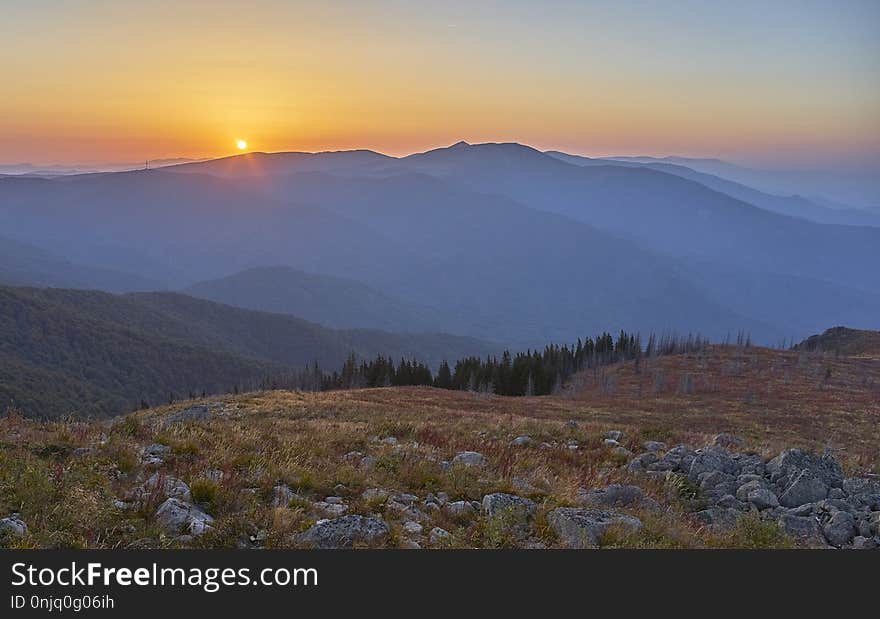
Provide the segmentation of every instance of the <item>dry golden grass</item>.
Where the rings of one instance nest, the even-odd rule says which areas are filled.
[[[853,359],[751,348],[742,350],[714,348],[703,354],[662,358],[614,366],[577,377],[571,394],[554,397],[509,398],[423,388],[395,388],[317,393],[274,391],[208,398],[213,416],[206,422],[165,425],[166,414],[193,405],[187,402],[140,412],[114,422],[40,423],[9,415],[0,420],[0,516],[17,510],[30,528],[29,536],[10,542],[23,547],[63,547],[292,546],[295,535],[319,518],[309,504],[332,494],[344,497],[350,513],[379,513],[392,525],[391,546],[405,545],[402,521],[382,500],[361,498],[368,487],[411,493],[423,498],[429,493],[447,492],[451,500],[479,500],[489,492],[510,492],[531,497],[539,504],[535,542],[552,547],[556,543],[543,515],[556,506],[574,504],[578,489],[632,481],[665,506],[661,513],[638,513],[646,527],[639,535],[609,535],[608,545],[630,547],[784,546],[791,543],[763,523],[745,523],[729,534],[712,533],[694,521],[664,482],[633,477],[620,466],[625,461],[602,443],[601,432],[615,428],[625,432],[624,445],[637,452],[645,439],[702,446],[721,430],[743,435],[747,447],[771,455],[786,447],[835,448],[849,472],[878,471],[880,361],[869,358]],[[113,507],[114,498],[126,500],[153,470],[142,462],[141,448],[157,442],[172,448],[159,470],[189,483],[195,499],[216,518],[215,530],[199,539],[182,541],[165,535],[155,527],[153,502],[127,511]],[[435,525],[451,531],[453,547],[497,547],[517,544],[503,532],[480,518],[456,518],[434,513],[424,531]],[[464,450],[480,451],[489,460],[486,468],[442,470],[438,463]],[[273,509],[272,488],[284,482],[304,498]],[[344,454],[355,450],[376,458],[375,466],[366,469],[345,461]],[[531,435],[534,445],[514,448],[509,441],[519,435]],[[209,480],[208,471],[222,471],[222,479]],[[389,435],[397,438],[397,446],[380,441]]]

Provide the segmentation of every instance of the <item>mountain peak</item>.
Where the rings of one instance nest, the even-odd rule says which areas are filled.
[[[462,141],[457,142],[449,147],[451,149],[457,149],[469,147],[471,146],[471,144],[464,140],[460,140]]]

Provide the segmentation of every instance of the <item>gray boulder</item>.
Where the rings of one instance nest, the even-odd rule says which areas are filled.
[[[623,432],[619,430],[611,430],[603,433],[603,439],[612,440],[618,442],[622,440],[623,436]]]
[[[823,500],[827,496],[828,490],[828,486],[811,470],[806,469],[799,472],[792,482],[779,497],[780,504],[786,507],[797,507],[804,504],[817,502]]]
[[[824,540],[818,520],[812,516],[797,516],[787,513],[779,517],[778,523],[783,530],[789,535],[802,542],[807,542],[813,545],[819,545],[824,546]]]
[[[479,467],[487,464],[486,458],[478,452],[472,451],[465,451],[457,454],[452,461],[453,466],[456,465],[467,467]]]
[[[190,503],[177,498],[171,497],[161,504],[155,514],[156,522],[169,534],[188,534],[196,536],[200,535],[211,528],[213,517],[206,513],[198,507]]]
[[[840,547],[851,542],[857,533],[855,525],[855,520],[851,513],[841,511],[837,511],[831,518],[831,520],[824,525],[823,530],[826,538],[830,544],[836,547]]]
[[[691,463],[688,475],[692,481],[696,481],[702,473],[713,472],[717,472],[732,475],[738,475],[738,465],[729,452],[722,448],[715,446],[710,446],[697,451]]]
[[[452,502],[449,502],[443,505],[442,510],[448,515],[454,518],[468,518],[474,516],[476,512],[476,510],[470,502],[466,501],[456,501]]]
[[[533,443],[533,439],[529,436],[522,435],[524,436],[519,436],[513,439],[510,444],[512,446],[528,446]]]
[[[547,518],[548,523],[561,542],[566,548],[577,549],[596,547],[600,545],[602,536],[612,527],[619,527],[629,531],[638,531],[643,527],[640,520],[634,517],[612,511],[586,508],[557,508],[548,513]]]
[[[755,490],[766,487],[762,479],[754,479],[744,483],[738,487],[735,494],[736,498],[741,501],[748,501],[748,494]]]
[[[352,548],[355,544],[378,545],[386,540],[390,532],[388,525],[381,519],[377,517],[367,517],[360,515],[348,515],[332,519],[319,521],[306,531],[297,537],[297,541],[304,545],[322,549]]]
[[[203,421],[209,419],[211,415],[208,405],[197,405],[168,415],[165,419],[165,426],[177,423],[184,423],[198,421]]]
[[[451,540],[451,534],[447,531],[439,527],[434,527],[430,532],[429,536],[429,540],[432,545],[437,545],[441,544],[446,543]]]
[[[175,477],[156,472],[145,481],[140,490],[141,497],[145,498],[157,493],[163,496],[171,498],[176,498],[186,502],[191,502],[192,500],[190,489],[186,483]]]
[[[518,523],[525,523],[534,515],[537,509],[537,505],[530,499],[511,494],[501,493],[494,493],[483,496],[481,507],[483,515],[492,518],[498,517],[505,518],[510,518]]]
[[[842,487],[844,479],[840,464],[829,454],[820,456],[798,449],[788,449],[779,454],[776,458],[767,463],[767,468],[772,480],[782,484],[791,483],[800,476],[804,471],[808,471],[813,477],[819,480],[827,487]]]
[[[747,493],[747,500],[759,510],[771,509],[779,506],[779,502],[777,497],[771,490],[764,488],[756,488]]]
[[[643,443],[643,447],[646,451],[653,452],[657,452],[662,451],[666,449],[666,444],[662,442],[656,441],[647,441]]]

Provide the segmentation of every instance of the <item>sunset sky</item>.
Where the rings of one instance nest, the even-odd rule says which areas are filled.
[[[757,165],[809,166],[868,165],[880,162],[880,3],[876,1],[799,2],[564,2],[300,2],[102,1],[60,2],[3,2],[0,36],[3,69],[0,84],[0,163],[141,161],[148,158],[221,156],[236,152],[236,139],[246,139],[250,149],[264,151],[369,148],[392,154],[409,153],[458,141],[515,141],[591,155],[636,154],[714,156]]]

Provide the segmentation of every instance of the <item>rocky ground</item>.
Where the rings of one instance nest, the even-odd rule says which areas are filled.
[[[461,410],[461,394],[427,416],[422,407],[448,396],[439,390],[387,390],[411,403],[407,409],[382,410],[381,390],[335,394],[271,392],[207,400],[137,414],[109,423],[37,423],[9,415],[0,420],[0,544],[13,547],[141,547],[332,548],[361,547],[429,548],[778,548],[795,547],[865,549],[880,548],[880,477],[868,471],[846,471],[833,453],[816,453],[791,446],[750,445],[747,440],[726,432],[713,436],[612,426],[587,418],[560,419],[504,414],[506,399],[496,399],[494,413]]]

